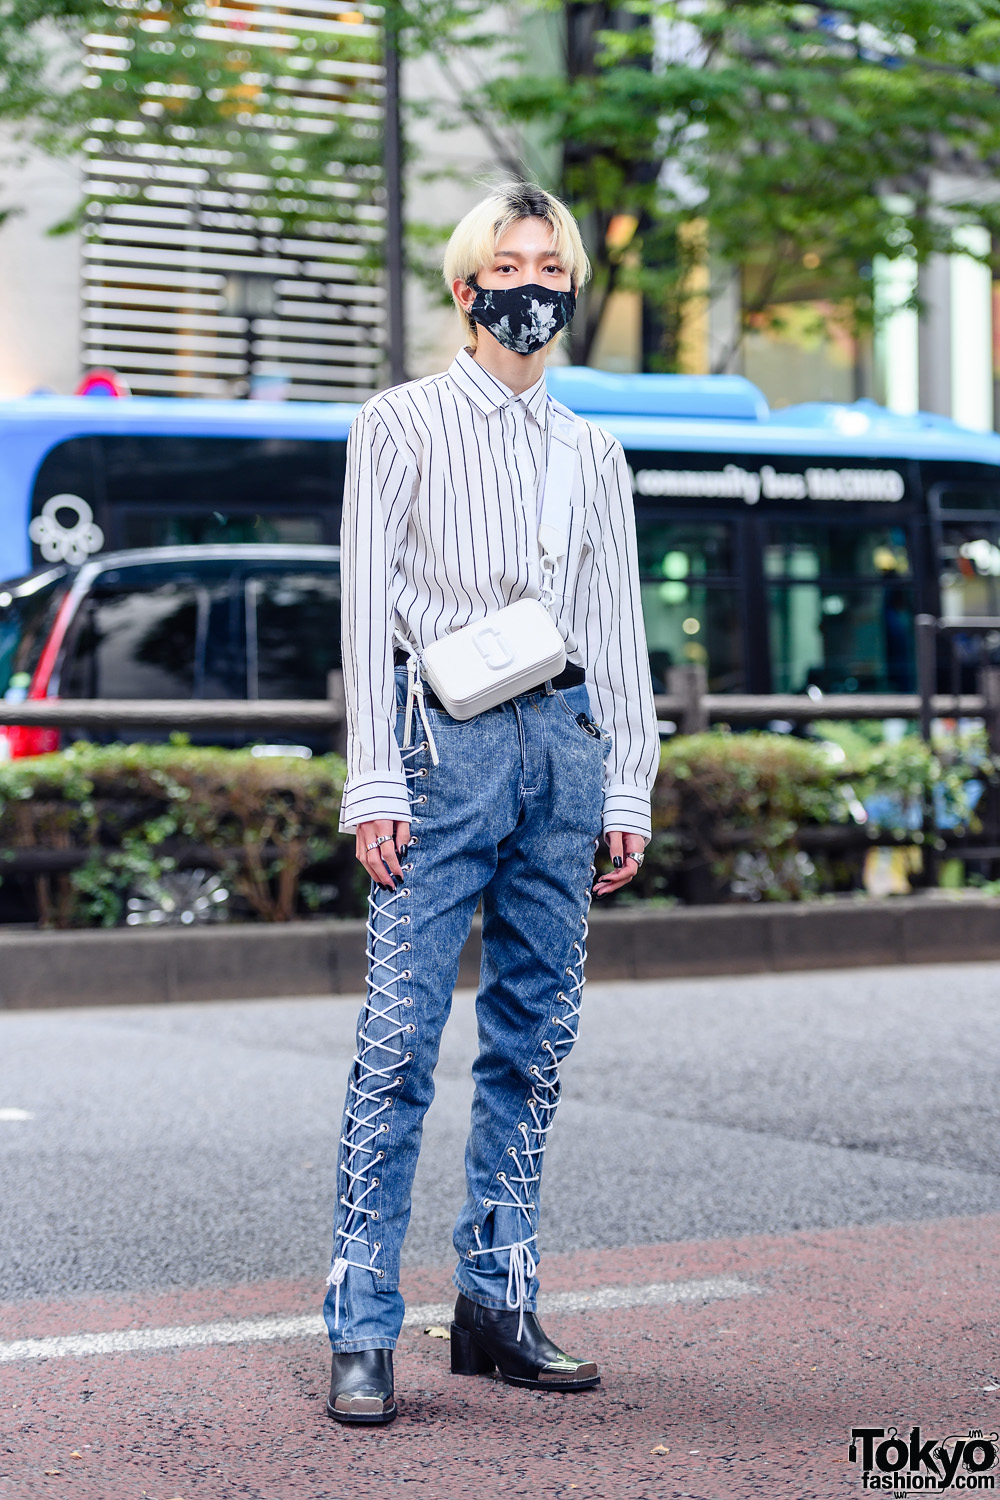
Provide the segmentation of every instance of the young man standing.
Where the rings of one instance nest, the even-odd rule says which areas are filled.
[[[382,392],[364,407],[351,430],[342,532],[343,652],[350,735],[341,828],[356,831],[358,858],[371,876],[367,989],[341,1133],[333,1266],[324,1310],[334,1353],[328,1415],[344,1423],[383,1423],[396,1416],[391,1355],[404,1317],[398,1271],[422,1129],[462,948],[479,900],[483,910],[483,958],[477,1005],[479,1044],[466,1168],[468,1194],[455,1228],[457,1304],[450,1337],[454,1373],[500,1373],[508,1383],[543,1390],[581,1389],[600,1382],[596,1364],[563,1354],[545,1335],[536,1318],[539,1188],[546,1141],[560,1094],[559,1067],[577,1037],[594,851],[602,827],[614,868],[592,888],[601,897],[633,877],[650,832],[650,791],[658,763],[658,741],[640,602],[631,491],[622,447],[603,430],[576,418],[568,534],[554,578],[541,576],[538,528],[554,416],[570,417],[546,398],[545,349],[570,319],[589,268],[577,225],[563,203],[535,187],[514,183],[492,193],[460,222],[445,251],[444,272],[470,339],[447,372]],[[523,598],[547,600],[566,645],[567,665],[558,676],[466,720],[451,718],[419,678],[419,654],[436,641]]]

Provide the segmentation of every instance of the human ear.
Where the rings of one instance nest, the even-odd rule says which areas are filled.
[[[475,289],[470,286],[466,280],[456,279],[452,284],[453,295],[464,310],[468,311],[477,295]]]

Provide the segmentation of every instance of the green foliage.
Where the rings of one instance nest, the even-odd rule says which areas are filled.
[[[717,885],[727,889],[742,880],[772,900],[806,893],[810,871],[798,857],[797,833],[803,825],[845,821],[849,815],[836,767],[821,749],[805,741],[775,734],[714,732],[672,739],[662,749],[660,772],[653,794],[653,837],[640,876],[645,890],[662,891],[675,869],[691,866],[708,869]]]
[[[204,0],[0,0],[0,121],[13,127],[20,138],[56,155],[77,156],[86,146],[122,163],[120,187],[103,182],[58,229],[92,223],[119,205],[156,204],[156,176],[150,165],[150,147],[184,151],[191,165],[192,222],[211,230],[219,212],[244,214],[246,231],[261,236],[302,233],[313,236],[332,223],[339,227],[331,252],[372,269],[381,261],[382,212],[375,202],[382,179],[382,68],[385,28],[398,32],[404,8],[390,3],[384,11],[346,6],[339,13],[300,14],[206,7]],[[459,27],[466,47],[476,46],[483,28],[468,0],[421,0],[405,28],[405,45],[413,55],[435,50]]]
[[[531,26],[518,32],[505,60],[468,106],[543,139],[559,167],[548,174],[584,220],[596,274],[589,305],[573,327],[574,359],[585,363],[606,297],[618,286],[639,286],[662,325],[661,365],[675,368],[682,314],[690,297],[704,295],[690,273],[709,243],[713,262],[740,273],[746,326],[772,318],[774,305],[809,293],[831,302],[854,329],[872,323],[879,313],[872,299],[871,265],[876,257],[922,262],[934,252],[955,250],[960,225],[975,223],[1000,230],[1000,204],[989,190],[1000,133],[1000,0],[966,0],[930,5],[924,0],[849,0],[832,11],[813,5],[732,0],[693,5],[684,0],[635,0],[627,6],[537,1],[525,10],[546,16],[555,44],[547,56]],[[631,242],[607,232],[625,217],[638,226]],[[717,367],[724,368],[733,350],[722,350]],[[961,176],[945,178],[959,159]],[[937,197],[949,181],[947,205]]]
[[[845,872],[838,863],[818,854],[816,864],[802,845],[804,833],[843,826],[847,840],[922,843],[930,837],[940,844],[939,822],[945,821],[953,835],[981,831],[974,798],[984,782],[995,782],[999,771],[981,732],[927,746],[913,733],[894,743],[873,744],[863,735],[844,734],[852,748],[846,756],[833,741],[833,726],[822,725],[827,744],[760,732],[735,735],[724,731],[675,738],[662,748],[660,773],[653,794],[653,835],[641,870],[629,887],[629,900],[666,897],[677,889],[679,878],[689,899],[794,900],[844,882]],[[862,826],[863,803],[871,815]]]
[[[908,832],[915,843],[923,842],[927,830],[934,821],[945,817],[956,833],[981,830],[971,794],[971,787],[997,781],[998,767],[987,746],[982,730],[961,737],[951,736],[928,747],[916,734],[907,735],[897,742],[871,746],[859,752],[846,763],[842,775],[850,777],[856,796],[870,808],[873,828],[901,835]]]
[[[163,745],[74,746],[63,752],[0,765],[0,874],[11,857],[41,858],[47,868],[34,876],[39,921],[48,926],[114,926],[124,919],[127,900],[175,871],[197,865],[217,869],[237,902],[235,916],[278,922],[320,911],[356,916],[363,912],[368,880],[354,858],[354,838],[336,833],[346,767],[338,756],[254,758],[249,752],[193,747],[178,740]],[[808,845],[808,835],[839,827],[859,846],[876,839],[911,844],[936,836],[935,823],[945,814],[955,832],[978,831],[968,786],[998,777],[981,733],[927,747],[912,734],[895,744],[858,743],[848,758],[831,752],[830,745],[765,733],[719,732],[677,738],[664,745],[653,800],[653,836],[642,868],[619,901],[668,905],[682,892],[686,900],[790,900],[829,888],[836,870]],[[862,800],[873,814],[864,829],[852,820]]]
[[[28,850],[85,854],[85,863],[63,875],[39,874],[36,884],[41,921],[55,925],[112,925],[121,918],[128,891],[177,867],[178,858],[191,852],[225,872],[226,883],[249,913],[261,920],[282,921],[323,902],[314,883],[307,894],[300,890],[304,871],[333,862],[340,909],[355,913],[353,842],[335,833],[346,766],[334,755],[304,761],[294,757],[255,758],[248,752],[174,745],[77,745],[60,753],[0,765],[0,848],[9,856]]]

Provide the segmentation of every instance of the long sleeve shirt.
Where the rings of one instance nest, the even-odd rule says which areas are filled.
[[[395,735],[394,626],[418,649],[521,598],[539,598],[541,574],[536,518],[546,457],[546,379],[515,396],[463,350],[445,373],[383,391],[364,406],[350,429],[342,529],[342,642],[348,730],[348,776],[341,808],[341,831],[375,819],[408,820],[410,804]],[[555,615],[571,662],[583,667],[594,720],[613,737],[605,773],[603,829],[650,835],[650,793],[659,762],[659,744],[641,607],[631,486],[622,446],[601,428],[577,418],[579,461],[572,487],[569,548],[555,580]]]

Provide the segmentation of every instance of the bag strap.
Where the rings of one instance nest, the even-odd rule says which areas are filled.
[[[568,548],[570,527],[570,506],[573,482],[579,456],[577,443],[578,423],[572,412],[548,398],[549,424],[550,431],[538,529],[538,538],[542,553],[542,592],[551,598],[551,584],[559,563],[565,556]]]

